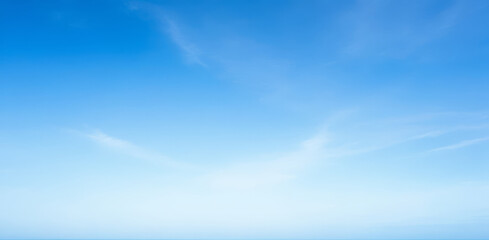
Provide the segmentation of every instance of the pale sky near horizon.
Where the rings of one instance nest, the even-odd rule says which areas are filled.
[[[71,0],[25,1],[3,0],[0,4],[0,238],[70,238],[265,239],[269,238],[308,239],[488,239],[489,232],[489,1],[459,1],[93,1]]]

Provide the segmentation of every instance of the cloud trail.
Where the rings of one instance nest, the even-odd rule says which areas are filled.
[[[182,31],[181,25],[167,13],[165,11],[162,7],[157,5],[145,2],[134,2],[129,4],[128,8],[133,11],[141,10],[145,12],[148,12],[150,16],[156,19],[161,26],[162,30],[172,41],[180,50],[183,54],[185,58],[188,63],[195,64],[205,67],[207,66],[202,59],[202,53],[195,43],[188,38]]]
[[[482,137],[484,138],[479,138],[468,140],[462,141],[458,143],[441,147],[436,148],[429,151],[430,152],[436,152],[448,150],[452,150],[461,148],[465,147],[489,140],[489,137]]]
[[[94,142],[105,147],[115,150],[120,153],[138,159],[154,164],[168,167],[184,169],[190,169],[196,167],[190,164],[176,161],[162,154],[144,148],[134,144],[128,141],[117,138],[106,134],[100,131],[94,131],[96,132],[82,134],[87,137]]]
[[[111,136],[101,131],[96,131],[89,133],[80,133],[84,136],[96,143],[122,154],[154,164],[184,170],[199,170],[196,176],[198,181],[202,181],[210,187],[221,189],[236,190],[246,190],[274,186],[292,180],[297,177],[300,171],[305,169],[316,160],[325,158],[325,147],[328,139],[327,138],[325,132],[321,131],[314,136],[302,142],[299,148],[295,151],[281,154],[281,156],[269,160],[255,161],[251,161],[236,163],[226,166],[211,168],[206,168],[203,166],[197,166],[184,162],[174,160],[162,154],[146,149],[128,141]]]
[[[208,66],[202,61],[201,56],[202,55],[200,50],[195,44],[190,41],[182,34],[182,30],[179,26],[174,20],[167,16],[163,16],[162,18],[165,25],[165,29],[167,33],[172,40],[180,49],[184,54],[186,58],[190,63],[194,63],[204,67]]]
[[[298,150],[283,154],[281,157],[266,161],[259,161],[236,164],[223,168],[217,170],[205,176],[204,179],[213,187],[218,188],[244,190],[254,189],[264,187],[271,187],[295,179],[301,171],[308,167],[316,161],[325,158],[325,148],[327,141],[325,133],[321,132],[315,136],[302,142],[301,146]]]

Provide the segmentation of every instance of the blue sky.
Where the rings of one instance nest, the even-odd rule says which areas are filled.
[[[0,238],[167,238],[258,239],[276,238],[344,239],[361,238],[394,239],[489,238],[489,16],[489,1],[467,1],[15,1],[0,1]]]

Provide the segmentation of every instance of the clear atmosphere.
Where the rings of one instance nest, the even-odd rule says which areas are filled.
[[[40,238],[283,239],[489,239],[489,1],[270,1],[179,1],[1,0],[0,5],[0,238]]]

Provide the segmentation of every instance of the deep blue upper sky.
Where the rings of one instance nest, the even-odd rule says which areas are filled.
[[[489,1],[84,1],[24,1],[2,0],[0,4],[0,213],[0,238],[404,238],[489,238],[489,34]]]

